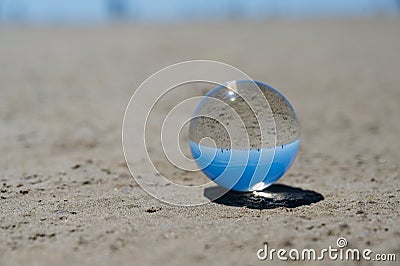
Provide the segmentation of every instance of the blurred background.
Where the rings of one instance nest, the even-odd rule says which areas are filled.
[[[325,17],[350,16],[389,15],[397,13],[400,6],[400,0],[344,0],[330,1],[308,0],[299,1],[293,0],[195,0],[191,1],[179,0],[87,0],[83,1],[77,0],[0,0],[0,21],[4,23],[30,23],[34,24],[53,23],[87,23],[106,22],[118,20],[141,22],[175,22],[199,20],[210,20],[214,21],[223,20],[282,18]]]

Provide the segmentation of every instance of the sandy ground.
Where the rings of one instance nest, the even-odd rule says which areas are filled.
[[[117,26],[76,28],[64,27],[44,28],[0,27],[0,265],[260,265],[268,263],[257,259],[256,253],[266,240],[271,248],[319,248],[335,247],[337,237],[345,237],[352,248],[370,248],[376,253],[395,253],[400,261],[399,191],[400,131],[400,18],[376,18],[338,21],[272,21],[252,23],[236,22],[214,25]],[[125,164],[121,146],[121,126],[124,109],[135,88],[152,73],[170,64],[189,59],[213,59],[236,66],[256,79],[267,82],[281,90],[293,104],[301,124],[302,136],[301,149],[293,168],[279,181],[288,187],[276,186],[277,197],[304,189],[323,197],[310,205],[300,197],[293,209],[279,203],[261,204],[235,195],[200,207],[178,207],[165,204],[147,195],[132,179]],[[198,175],[183,178],[180,171],[173,173],[178,179],[203,178]],[[308,262],[295,262],[300,265]]]

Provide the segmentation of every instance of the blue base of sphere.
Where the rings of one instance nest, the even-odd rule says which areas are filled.
[[[274,183],[288,170],[294,161],[298,151],[300,143],[300,138],[295,141],[275,148],[251,149],[246,150],[238,149],[223,149],[206,146],[190,141],[191,153],[197,164],[202,170],[205,175],[219,185],[232,190],[244,192],[262,190]]]

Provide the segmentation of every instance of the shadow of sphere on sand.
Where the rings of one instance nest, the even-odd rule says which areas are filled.
[[[216,203],[229,206],[242,207],[246,207],[252,209],[272,209],[280,207],[294,208],[305,205],[309,205],[323,200],[324,198],[320,193],[313,191],[289,186],[281,184],[275,184],[259,192],[245,192],[229,191],[219,198],[213,200],[224,188],[217,186],[204,189],[204,196]]]

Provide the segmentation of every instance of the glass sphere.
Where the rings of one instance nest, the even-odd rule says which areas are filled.
[[[192,155],[197,164],[206,176],[221,186],[235,191],[251,191],[262,190],[274,183],[288,170],[294,161],[298,151],[300,142],[300,130],[296,115],[290,103],[280,92],[268,85],[257,81],[242,80],[228,82],[213,89],[206,94],[197,107],[190,123],[189,134],[189,143]]]

